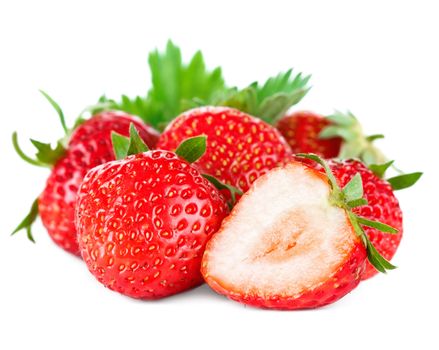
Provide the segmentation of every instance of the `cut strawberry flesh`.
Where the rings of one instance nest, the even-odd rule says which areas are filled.
[[[207,281],[212,280],[223,288],[243,294],[266,297],[299,295],[324,283],[345,263],[358,240],[344,210],[331,204],[329,199],[330,187],[325,177],[298,163],[292,163],[282,168],[278,168],[257,180],[252,188],[242,198],[229,217],[225,220],[221,229],[214,237],[209,244],[204,257],[203,272]]]

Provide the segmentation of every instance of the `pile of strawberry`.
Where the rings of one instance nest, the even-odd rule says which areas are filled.
[[[52,169],[46,186],[14,233],[24,229],[33,242],[31,227],[38,214],[53,241],[68,252],[82,257],[91,273],[108,288],[134,298],[157,299],[187,290],[206,282],[215,291],[240,302],[259,307],[282,309],[314,308],[332,303],[347,294],[362,280],[396,267],[389,262],[398,248],[403,232],[402,213],[394,191],[409,187],[420,178],[421,173],[401,174],[387,179],[385,173],[393,165],[372,143],[383,135],[365,136],[357,119],[351,114],[336,113],[328,117],[309,112],[287,112],[307,94],[309,77],[287,71],[267,80],[263,85],[254,82],[242,90],[226,86],[220,69],[206,70],[201,52],[196,53],[188,65],[182,63],[180,50],[169,41],[165,53],[151,52],[149,59],[152,77],[152,86],[146,96],[131,98],[124,95],[119,102],[103,97],[79,117],[72,128],[68,128],[61,108],[49,95],[42,93],[57,111],[65,134],[55,145],[31,140],[37,151],[33,158],[24,154],[14,133],[13,144],[18,154],[28,163]]]

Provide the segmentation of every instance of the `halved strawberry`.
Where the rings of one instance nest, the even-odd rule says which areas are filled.
[[[373,226],[388,232],[397,232],[392,228],[382,223],[369,221],[354,215],[351,208],[364,204],[361,177],[356,175],[342,190],[326,164],[316,156],[308,155],[310,159],[320,162],[325,167],[326,175],[300,162],[292,162],[283,167],[272,170],[257,180],[250,189],[241,199],[208,244],[203,258],[202,273],[207,283],[216,291],[242,303],[266,308],[287,309],[313,308],[332,303],[345,295],[357,286],[365,269],[366,257],[381,271],[395,267],[378,254],[363,231],[361,225]]]

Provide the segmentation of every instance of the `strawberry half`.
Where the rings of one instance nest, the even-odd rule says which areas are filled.
[[[290,148],[280,134],[275,128],[260,120],[235,109],[224,107],[205,107],[191,110],[177,117],[165,130],[158,140],[157,148],[174,151],[185,138],[200,135],[207,135],[207,147],[206,152],[195,164],[202,172],[214,176],[226,184],[234,186],[245,192],[257,178],[271,169],[288,160],[292,154]]]
[[[216,291],[234,300],[253,306],[280,309],[299,309],[320,307],[338,300],[357,286],[365,270],[366,256],[380,271],[395,268],[377,252],[362,229],[362,225],[373,226],[385,231],[395,233],[395,229],[382,223],[369,221],[354,214],[352,208],[363,203],[361,178],[358,174],[342,190],[325,162],[313,155],[305,155],[310,159],[317,161],[325,167],[326,175],[300,162],[293,162],[269,172],[257,180],[235,207],[218,232],[208,243],[202,262],[202,273],[207,283]]]
[[[135,125],[142,139],[151,147],[155,146],[159,135],[155,130],[143,123],[140,119],[121,112],[103,112],[93,115],[90,119],[83,121],[71,130],[67,129],[61,109],[48,95],[44,94],[52,104],[58,112],[68,141],[62,140],[58,142],[56,148],[52,149],[50,145],[33,140],[30,140],[37,149],[36,159],[28,158],[19,148],[16,132],[13,136],[13,142],[18,154],[26,161],[34,165],[52,168],[44,190],[33,204],[30,212],[14,231],[13,234],[23,229],[27,231],[29,239],[34,241],[31,231],[31,226],[39,214],[44,225],[53,241],[68,252],[79,255],[79,250],[74,223],[74,211],[77,192],[83,178],[88,170],[98,165],[115,159],[111,142],[111,132],[115,131],[123,135],[129,135],[129,127],[131,123]]]
[[[133,127],[130,142],[118,135],[113,136],[115,152],[121,159],[98,166],[88,172],[79,190],[76,208],[76,224],[82,257],[93,275],[108,288],[131,297],[145,299],[156,299],[171,295],[199,285],[203,281],[200,271],[201,258],[207,241],[213,233],[217,231],[223,218],[227,215],[228,209],[224,198],[213,185],[204,178],[200,172],[189,163],[200,157],[205,149],[205,137],[193,138],[186,141],[177,149],[176,153],[160,150],[148,151]]]

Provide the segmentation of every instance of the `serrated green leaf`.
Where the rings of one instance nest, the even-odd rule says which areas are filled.
[[[347,201],[349,202],[361,199],[363,196],[363,185],[361,175],[357,172],[352,179],[347,183],[343,189],[343,194],[344,192]]]
[[[179,145],[175,152],[178,156],[186,160],[187,162],[192,163],[199,159],[205,153],[206,149],[206,141],[207,137],[203,135],[202,136],[198,136],[186,139]]]
[[[28,239],[33,242],[35,243],[35,241],[32,234],[31,227],[32,225],[35,221],[38,215],[38,199],[35,199],[31,206],[29,213],[26,216],[14,230],[11,234],[12,236],[21,230],[26,230]]]
[[[210,182],[219,190],[227,190],[230,192],[231,198],[231,203],[228,203],[229,209],[232,209],[233,207],[236,203],[236,195],[238,195],[242,196],[243,192],[239,189],[231,185],[226,184],[220,181],[216,178],[213,176],[206,174],[202,174],[202,176],[208,180]]]
[[[114,102],[112,109],[121,110],[139,116],[147,123],[158,129],[162,129],[174,118],[186,110],[192,107],[191,101],[195,99],[204,101],[207,105],[218,94],[223,94],[226,90],[220,67],[218,67],[210,71],[206,68],[202,54],[199,50],[191,59],[189,63],[184,65],[180,49],[170,41],[168,41],[165,52],[154,51],[150,53],[148,60],[151,72],[152,86],[145,96],[138,96],[133,98],[123,95],[120,102]]]
[[[411,187],[412,186],[420,179],[423,173],[421,172],[415,172],[413,173],[400,175],[387,179],[387,180],[391,185],[393,190],[399,190]]]
[[[380,231],[391,234],[397,234],[398,230],[386,224],[376,221],[372,221],[362,217],[358,216],[356,217],[359,223],[366,226],[378,229]]]
[[[391,161],[381,164],[370,164],[368,167],[374,174],[380,178],[383,178],[387,170],[394,162],[392,159]]]
[[[128,154],[128,151],[130,143],[129,138],[128,138],[113,131],[111,134],[111,138],[113,147],[113,151],[116,159],[118,160],[126,158]]]
[[[127,155],[132,155],[141,153],[149,151],[148,147],[144,142],[139,135],[139,134],[133,123],[132,124],[131,122],[129,131],[130,133],[129,144],[128,148]]]
[[[270,78],[261,86],[256,81],[240,91],[235,88],[231,89],[221,98],[214,104],[227,106],[235,108],[254,116],[258,117],[269,123],[275,123],[277,119],[283,116],[291,106],[298,103],[306,94],[311,89],[307,86],[310,76],[303,77],[301,72],[292,77],[292,68],[286,72]]]

